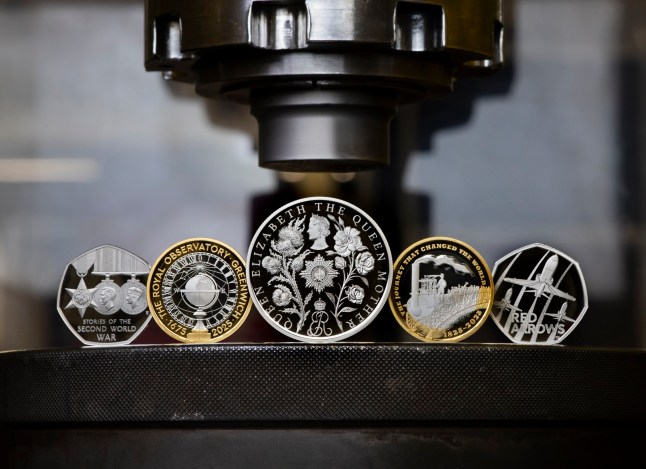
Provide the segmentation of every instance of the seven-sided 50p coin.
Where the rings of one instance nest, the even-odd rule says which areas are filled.
[[[247,276],[255,306],[267,322],[284,335],[303,342],[318,343],[334,342],[350,337],[366,327],[378,314],[387,299],[392,279],[392,259],[387,241],[377,224],[364,212],[356,206],[334,198],[314,197],[297,200],[277,210],[263,222],[254,235],[248,253]]]
[[[567,255],[547,245],[535,243],[516,250],[499,259],[495,264],[493,273],[496,291],[492,316],[494,321],[500,329],[512,342],[520,344],[540,344],[549,345],[558,344],[574,330],[583,318],[588,308],[588,301],[585,281],[578,263]]]
[[[81,342],[87,345],[122,345],[131,343],[143,330],[150,320],[146,299],[146,283],[150,268],[145,260],[121,248],[109,245],[103,245],[90,250],[79,256],[67,265],[58,291],[57,308],[66,325]]]
[[[230,336],[240,327],[248,315],[251,305],[245,273],[245,263],[238,253],[231,247],[217,240],[206,238],[194,238],[179,242],[168,248],[157,260],[151,270],[147,292],[148,304],[155,320],[162,330],[172,337],[183,342],[194,343],[218,342]]]
[[[429,342],[458,342],[471,335],[480,328],[490,313],[494,297],[492,276],[486,263],[479,253],[469,245],[456,239],[444,237],[434,237],[421,240],[405,249],[394,263],[394,283],[389,299],[391,309],[400,325],[410,334],[417,339]]]

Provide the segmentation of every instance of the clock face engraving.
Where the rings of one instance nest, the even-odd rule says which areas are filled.
[[[247,317],[251,304],[245,274],[245,265],[243,259],[230,247],[219,241],[206,238],[197,238],[183,241],[172,246],[163,253],[152,268],[148,291],[148,302],[156,322],[169,336],[184,342],[217,342],[228,337],[238,329]]]
[[[247,271],[254,303],[263,317],[276,329],[287,336],[305,342],[322,343],[338,341],[353,335],[367,326],[380,311],[386,300],[392,279],[392,259],[386,239],[377,224],[358,207],[338,199],[322,197],[299,199],[284,206],[266,219],[256,232],[249,249]]]

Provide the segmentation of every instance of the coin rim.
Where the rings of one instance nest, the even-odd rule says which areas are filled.
[[[112,347],[124,345],[128,345],[136,339],[148,325],[150,322],[152,314],[148,305],[148,317],[129,340],[109,343],[101,342],[94,342],[83,339],[72,327],[62,311],[60,304],[62,293],[64,280],[70,266],[73,266],[73,262],[90,252],[98,250],[104,247],[114,248],[126,252],[142,261],[148,266],[150,275],[151,268],[150,264],[140,256],[128,250],[115,245],[103,244],[90,249],[84,252],[73,259],[67,264],[63,272],[60,283],[56,302],[57,310],[63,321],[68,328],[83,344],[91,346]]]
[[[193,344],[200,344],[217,343],[229,337],[238,330],[248,317],[252,305],[251,296],[249,295],[246,307],[244,312],[237,324],[225,333],[217,337],[206,340],[197,341],[188,339],[173,332],[166,327],[157,316],[151,298],[150,281],[148,281],[146,291],[146,296],[149,310],[154,320],[163,332],[172,337],[184,343]],[[228,249],[233,253],[242,264],[246,276],[246,262],[235,249],[223,242],[213,238],[200,237],[188,238],[175,243],[163,251],[150,269],[149,279],[153,272],[166,255],[177,247],[192,242],[208,242],[219,245]],[[249,284],[247,275],[246,280],[247,286]]]
[[[561,251],[543,243],[533,243],[513,250],[497,260],[491,273],[495,277],[496,270],[500,264],[517,253],[533,248],[542,248],[550,252],[555,253],[571,262],[577,269],[582,286],[584,299],[584,304],[579,315],[575,323],[569,328],[567,332],[556,341],[534,342],[522,341],[516,340],[511,337],[504,331],[502,326],[498,322],[492,315],[492,320],[504,335],[506,337],[515,344],[528,345],[554,345],[559,344],[575,329],[576,329],[588,310],[588,299],[586,282],[578,262],[566,254]]]
[[[353,209],[371,223],[380,236],[385,248],[388,259],[388,277],[382,297],[368,317],[357,326],[335,336],[322,338],[315,338],[298,334],[284,328],[275,322],[264,309],[256,296],[251,279],[250,262],[247,266],[247,277],[254,305],[263,318],[275,329],[287,337],[306,343],[332,343],[343,340],[356,334],[368,326],[376,317],[380,313],[386,302],[392,285],[393,275],[392,255],[388,241],[380,227],[365,211],[353,204],[337,198],[322,196],[317,196],[298,199],[282,206],[267,217],[263,221],[256,230],[249,246],[247,259],[251,259],[255,242],[270,220],[290,207],[297,205],[314,201],[332,202]]]
[[[474,334],[485,322],[490,314],[493,305],[495,293],[492,273],[487,263],[482,255],[469,244],[456,238],[441,236],[435,236],[422,239],[406,247],[398,257],[393,266],[393,278],[398,269],[398,264],[414,249],[421,245],[441,241],[449,242],[461,246],[465,247],[476,256],[484,268],[489,280],[491,291],[490,299],[484,314],[478,323],[471,328],[467,333],[455,337],[438,339],[430,339],[421,337],[410,330],[401,319],[394,304],[393,295],[394,290],[391,290],[388,299],[391,311],[400,326],[410,335],[421,341],[428,343],[452,343],[459,342]]]

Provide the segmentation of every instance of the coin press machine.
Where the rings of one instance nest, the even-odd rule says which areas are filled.
[[[630,449],[644,443],[644,434],[630,428],[646,418],[645,379],[644,353],[563,346],[521,346],[510,344],[430,344],[418,342],[303,344],[288,341],[276,343],[91,348],[25,352],[0,357],[3,441],[14,464],[27,459],[37,468],[64,459],[73,468],[86,463],[94,467],[250,467],[422,467],[528,465],[532,467],[625,461]],[[258,123],[259,166],[287,172],[359,172],[357,189],[368,206],[378,195],[362,192],[361,181],[384,183],[374,192],[400,189],[404,155],[391,156],[390,123],[400,106],[450,94],[455,81],[478,75],[483,84],[505,73],[503,42],[512,22],[503,0],[210,0],[147,0],[145,15],[145,68],[170,80],[193,83],[199,96],[248,104]],[[471,98],[491,91],[484,85]],[[400,239],[381,222],[390,238]]]

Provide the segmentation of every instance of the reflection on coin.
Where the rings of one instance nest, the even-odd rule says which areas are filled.
[[[513,342],[523,344],[557,344],[570,334],[582,319],[588,307],[587,293],[584,279],[578,263],[558,250],[545,245],[536,243],[516,250],[503,257],[495,263],[493,272],[496,290],[492,316],[501,331]]]
[[[316,197],[297,200],[282,207],[265,220],[255,233],[249,249],[247,272],[254,303],[264,318],[276,329],[287,336],[305,342],[334,342],[351,336],[363,329],[377,316],[386,300],[392,279],[392,259],[386,239],[377,224],[363,211],[351,204],[334,198]]]
[[[398,322],[406,331],[417,339],[429,342],[457,342],[471,335],[479,329],[489,314],[493,300],[493,284],[489,268],[480,254],[467,244],[455,239],[443,237],[425,238],[408,247],[395,262],[394,271],[394,282],[389,299],[390,307]]]
[[[81,255],[67,265],[60,285],[57,301],[57,309],[68,327],[80,341],[87,345],[118,345],[130,343],[137,337],[149,322],[150,316],[145,306],[136,312],[125,313],[122,308],[124,298],[122,290],[127,283],[138,277],[146,281],[150,268],[147,262],[139,257],[123,249],[108,245],[95,248]],[[136,279],[138,285],[146,286]]]
[[[251,307],[251,303],[245,273],[245,263],[236,251],[222,242],[207,238],[196,238],[182,241],[168,248],[158,259],[152,267],[147,290],[147,301],[156,322],[168,335],[180,341],[193,343],[206,342],[218,342],[230,336],[240,327],[246,318]]]

